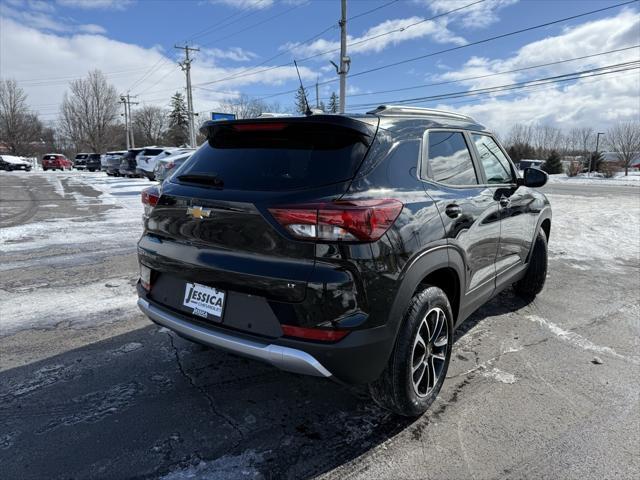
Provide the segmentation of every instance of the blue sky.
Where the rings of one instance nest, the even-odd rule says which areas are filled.
[[[33,108],[47,119],[56,119],[57,105],[69,79],[83,76],[90,68],[100,68],[121,92],[129,90],[143,103],[166,105],[171,94],[184,88],[184,76],[175,63],[181,54],[172,45],[186,42],[203,50],[196,54],[193,71],[195,110],[204,112],[217,109],[218,101],[244,94],[279,103],[281,109],[291,108],[294,94],[271,96],[297,87],[297,78],[290,62],[336,48],[340,36],[337,26],[340,10],[339,0],[50,0],[2,0],[1,76],[16,78],[28,92]],[[483,44],[412,62],[349,79],[348,107],[362,111],[368,103],[439,94],[511,83],[640,59],[640,48],[542,69],[469,81],[462,79],[623,48],[640,44],[638,2],[625,6]],[[487,0],[430,21],[431,17],[475,2],[470,0],[348,0],[348,29],[351,43],[364,42],[351,47],[352,74],[402,60],[461,45],[497,35],[620,3],[596,0]],[[592,120],[590,112],[606,108],[606,122],[637,117],[639,81],[638,70],[505,95],[421,104],[471,111],[495,128],[506,129],[505,113],[517,108],[517,121],[535,121],[576,126]],[[338,61],[337,52],[300,62],[305,85],[336,78],[330,59]],[[368,93],[445,81],[452,83],[387,94]],[[320,95],[325,99],[338,83],[322,85]],[[324,30],[328,30],[311,43],[296,45]],[[545,110],[544,100],[557,100]],[[607,98],[607,91],[615,93],[615,98]]]

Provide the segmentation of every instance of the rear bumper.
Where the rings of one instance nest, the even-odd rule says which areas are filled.
[[[308,353],[301,350],[273,344],[254,341],[227,333],[204,328],[192,323],[183,320],[177,316],[153,305],[145,299],[139,298],[138,303],[139,308],[154,322],[172,330],[187,338],[212,347],[218,348],[250,358],[267,362],[278,368],[295,373],[323,377],[331,377],[332,375],[318,360]]]

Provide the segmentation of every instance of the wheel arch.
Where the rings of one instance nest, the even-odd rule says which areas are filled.
[[[454,247],[445,244],[429,248],[421,253],[405,267],[400,284],[390,310],[389,324],[394,327],[394,339],[397,334],[410,301],[413,296],[427,284],[441,288],[449,299],[452,308],[455,324],[460,308],[461,293],[464,282],[464,263],[461,255]]]

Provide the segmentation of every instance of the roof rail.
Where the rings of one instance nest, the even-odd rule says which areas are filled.
[[[472,117],[458,113],[440,110],[418,107],[398,105],[381,105],[374,110],[366,112],[369,114],[384,115],[396,115],[419,116],[432,116],[471,121],[475,121]]]

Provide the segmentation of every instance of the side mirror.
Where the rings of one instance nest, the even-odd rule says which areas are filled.
[[[524,171],[524,175],[522,179],[518,179],[518,185],[523,185],[527,187],[534,188],[542,187],[547,183],[548,179],[548,174],[545,172],[537,168],[526,168]]]

